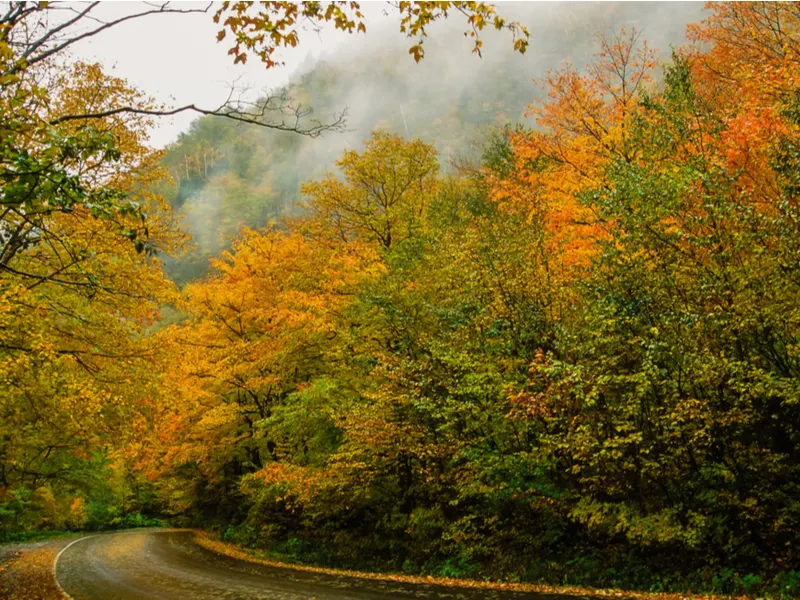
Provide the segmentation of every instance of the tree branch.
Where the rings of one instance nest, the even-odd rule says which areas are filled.
[[[170,116],[189,111],[203,115],[223,117],[236,121],[266,128],[302,134],[314,138],[327,131],[342,129],[346,122],[347,106],[339,113],[334,113],[332,122],[327,125],[314,120],[309,127],[301,127],[300,120],[305,114],[298,109],[293,115],[294,123],[264,121],[262,118],[267,111],[266,104],[259,113],[254,114],[227,107],[223,107],[216,109],[206,109],[190,104],[178,108],[161,110],[153,109],[143,109],[130,106],[118,107],[111,109],[90,113],[63,115],[49,122],[53,125],[69,121],[99,119],[120,114],[136,114],[154,116]]]
[[[95,2],[65,23],[47,31],[22,54],[22,60],[16,61],[12,67],[6,71],[4,75],[14,74],[46,59],[66,49],[77,42],[94,36],[121,23],[155,14],[174,14],[207,13],[214,3],[209,3],[204,8],[186,9],[169,8],[169,2],[164,3],[153,9],[128,15],[103,23],[99,26],[83,33],[74,35],[34,56],[34,52],[53,39],[57,33],[64,31],[88,15],[100,2]],[[20,19],[16,19],[11,25],[18,23]]]

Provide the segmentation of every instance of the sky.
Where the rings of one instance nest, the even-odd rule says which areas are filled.
[[[256,57],[244,65],[234,65],[232,57],[227,54],[229,43],[215,41],[220,27],[211,20],[217,4],[205,14],[154,15],[126,22],[73,46],[73,54],[80,59],[100,62],[109,73],[124,79],[159,102],[174,107],[193,103],[203,108],[216,109],[227,99],[231,85],[249,90],[243,99],[254,100],[266,91],[285,85],[293,73],[315,59],[335,57],[342,61],[356,61],[367,52],[380,52],[389,36],[401,38],[397,13],[387,15],[386,2],[362,3],[368,30],[366,35],[350,35],[336,31],[329,25],[321,32],[301,31],[298,49],[280,49],[279,59],[285,61],[285,66],[266,70]],[[559,23],[556,16],[560,13],[574,19],[585,11],[593,14],[612,15],[616,10],[612,4],[585,3],[580,10],[563,11],[564,3],[501,2],[497,4],[498,14],[513,20],[519,20],[531,30],[531,47],[525,60],[535,62],[539,54],[548,50],[540,42],[550,35],[549,28]],[[464,22],[455,14],[448,21],[433,24],[428,32],[432,38],[445,41],[449,53],[459,53],[458,67],[444,75],[471,77],[471,61],[479,60],[470,53],[470,41],[463,38]],[[160,119],[149,140],[154,147],[162,147],[173,141],[198,117],[196,113],[187,112],[173,117]],[[105,21],[147,9],[145,2],[103,2],[92,14]],[[665,19],[669,20],[678,7],[653,3],[648,15],[645,31],[647,39],[657,38]],[[485,41],[484,54],[503,51],[503,56],[509,56],[510,35],[487,30],[482,35]],[[206,2],[172,2],[169,6],[182,8],[205,8]],[[412,60],[406,55],[397,58],[409,62],[409,74],[415,73]],[[350,107],[357,97],[342,100]],[[433,86],[450,83],[431,81]]]
[[[331,51],[343,42],[344,35],[328,31],[319,35],[312,31],[302,34],[302,43],[298,48],[283,51],[281,56],[287,65],[267,71],[257,59],[245,65],[234,65],[232,57],[226,54],[229,46],[226,42],[217,43],[216,35],[220,27],[212,22],[213,7],[208,14],[153,15],[123,23],[73,46],[73,54],[81,59],[100,62],[109,73],[125,79],[160,102],[175,106],[193,103],[204,108],[216,108],[227,98],[231,85],[249,88],[249,98],[254,99],[260,92],[286,84],[292,72],[301,66],[305,60],[319,56],[324,51]],[[162,147],[175,139],[198,115],[188,112],[174,117],[161,119],[150,140],[155,147]],[[143,2],[107,2],[91,13],[106,21],[147,9]],[[183,8],[204,8],[208,3],[196,2],[173,2],[171,6]]]
[[[386,2],[361,2],[368,30],[366,34],[351,35],[337,31],[329,24],[320,32],[300,30],[300,45],[294,49],[280,49],[280,59],[286,65],[268,70],[254,57],[245,65],[234,65],[227,41],[217,42],[216,35],[221,27],[212,21],[218,2],[205,14],[153,15],[123,23],[73,46],[73,54],[80,59],[100,62],[109,73],[123,78],[161,103],[177,106],[193,103],[204,108],[217,108],[228,96],[231,85],[249,90],[244,99],[255,100],[261,93],[284,85],[294,73],[310,60],[329,57],[347,45],[346,54],[351,61],[365,47],[379,46],[386,35],[401,37],[399,30],[399,15],[387,9]],[[175,140],[198,115],[189,112],[170,118],[163,118],[151,135],[151,145],[161,147]],[[146,2],[103,2],[92,14],[105,21],[148,9]],[[531,3],[504,2],[498,4],[498,13],[513,19],[530,12]],[[454,15],[451,20],[458,20],[460,29],[449,28],[450,41],[455,45],[465,44],[460,16]],[[171,7],[202,9],[209,4],[202,2],[170,2]],[[428,27],[431,37],[448,30],[447,23],[439,22]],[[482,37],[487,40],[497,33],[487,30]],[[398,59],[414,64],[408,55]],[[546,5],[539,4],[537,11],[547,11]],[[471,47],[464,46],[469,57]]]

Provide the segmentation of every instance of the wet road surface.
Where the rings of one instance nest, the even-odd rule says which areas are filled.
[[[273,599],[278,600],[327,599],[339,600],[350,599],[377,600],[396,599],[501,600],[577,600],[578,596],[564,596],[395,582],[311,572],[285,567],[268,566],[223,556],[197,545],[191,531],[148,531],[140,532],[97,535],[79,540],[64,550],[56,564],[56,577],[63,590],[75,600],[134,600],[223,599],[228,600]]]

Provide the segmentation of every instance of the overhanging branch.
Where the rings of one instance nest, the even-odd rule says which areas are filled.
[[[135,114],[153,116],[171,116],[185,112],[194,112],[201,115],[222,117],[248,124],[266,128],[302,134],[314,138],[326,131],[337,130],[342,130],[346,122],[347,108],[338,113],[334,113],[332,122],[326,124],[315,120],[306,127],[300,122],[307,112],[297,111],[293,113],[288,121],[285,119],[279,122],[266,121],[262,118],[267,111],[253,114],[248,112],[230,108],[214,109],[205,109],[192,104],[172,109],[144,109],[131,106],[117,107],[108,110],[95,112],[63,115],[50,121],[51,126],[70,121],[98,119],[121,114]]]

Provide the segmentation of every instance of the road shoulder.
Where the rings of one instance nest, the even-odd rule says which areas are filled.
[[[380,580],[404,583],[500,591],[529,593],[556,598],[592,599],[613,598],[631,600],[732,600],[726,597],[696,594],[673,594],[625,591],[606,589],[587,589],[571,587],[557,587],[531,584],[499,583],[449,578],[414,576],[394,574],[382,574],[325,568],[279,562],[257,556],[243,548],[222,541],[214,535],[206,531],[194,530],[196,543],[209,550],[232,558],[274,567],[285,568],[337,576],[343,576],[371,580]]]
[[[64,596],[55,579],[53,567],[56,557],[60,550],[85,534],[75,534],[44,541],[25,543],[0,545],[0,598],[7,600],[64,600]]]

